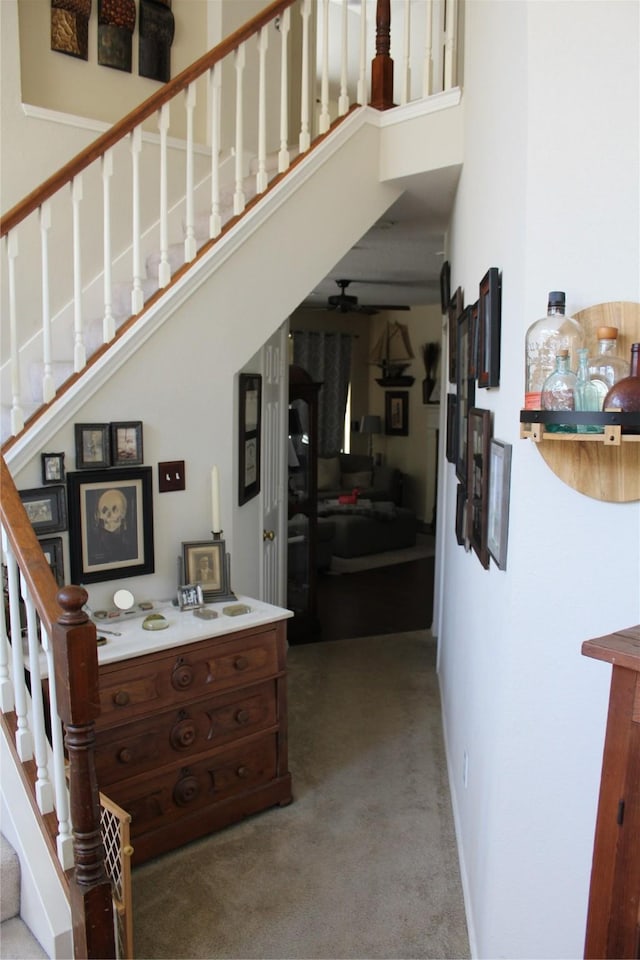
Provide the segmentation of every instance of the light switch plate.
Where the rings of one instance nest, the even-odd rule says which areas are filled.
[[[170,461],[158,463],[159,492],[181,491],[185,490],[185,466],[184,461]]]

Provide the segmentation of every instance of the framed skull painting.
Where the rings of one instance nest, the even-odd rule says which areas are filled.
[[[129,468],[75,472],[68,474],[70,578],[76,585],[154,573],[152,482],[150,467]]]

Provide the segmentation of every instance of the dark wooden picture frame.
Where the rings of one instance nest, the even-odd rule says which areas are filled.
[[[110,423],[110,430],[111,462],[113,466],[131,466],[143,464],[143,427],[141,421],[123,421]]]
[[[65,479],[65,468],[64,464],[65,456],[65,452],[55,453],[47,453],[41,453],[42,479],[42,483],[45,485],[62,483]]]
[[[459,546],[466,546],[466,512],[467,498],[466,485],[462,483],[457,484],[456,501],[456,519],[455,524],[456,540]]]
[[[485,569],[489,568],[489,555],[487,539],[488,533],[488,497],[489,475],[489,455],[491,432],[491,411],[473,407],[469,410],[468,421],[468,478],[467,487],[468,497],[467,520],[467,534],[470,544]]]
[[[72,583],[83,584],[154,573],[154,551],[152,471],[150,467],[122,467],[101,471],[84,471],[68,474],[70,528],[69,545]]]
[[[241,373],[239,377],[239,482],[238,499],[239,505],[243,505],[257,495],[260,491],[261,459],[261,427],[262,375]]]
[[[386,391],[385,396],[385,435],[392,436],[408,436],[409,428],[409,391]]]
[[[479,302],[477,301],[469,306],[469,358],[468,375],[471,379],[476,380],[478,373],[478,318]]]
[[[224,540],[220,539],[216,540],[211,539],[204,541],[190,541],[182,543],[184,575],[187,583],[201,587],[204,602],[209,603],[229,598],[230,590]]]
[[[43,487],[21,490],[19,494],[29,519],[37,536],[63,531],[67,529],[68,516],[67,511],[67,491],[64,485],[51,485]]]
[[[441,268],[440,275],[440,287],[441,309],[442,314],[445,315],[447,312],[451,296],[450,291],[450,281],[451,271],[449,261],[444,261]]]
[[[455,464],[457,455],[457,405],[458,401],[457,394],[451,393],[447,393],[446,448],[446,458],[448,462]]]
[[[40,545],[55,578],[58,587],[63,587],[65,583],[63,544],[62,537],[52,537],[39,540]]]
[[[468,413],[475,403],[475,380],[469,376],[471,341],[471,307],[467,307],[458,319],[457,358],[457,419],[456,436],[457,440],[456,465],[456,476],[461,483],[467,484],[467,425]]]
[[[106,423],[78,423],[74,425],[76,470],[93,470],[110,466],[111,460],[110,425]]]
[[[487,541],[489,553],[500,570],[506,570],[508,538],[512,445],[493,438],[490,443],[489,462],[489,485],[487,535]]]
[[[501,279],[499,269],[491,267],[486,273],[479,285],[478,336],[478,386],[482,388],[498,387],[500,382],[501,312]]]
[[[457,384],[457,350],[458,322],[464,309],[464,300],[461,287],[458,287],[449,302],[448,309],[448,315],[449,375],[449,382],[453,384]]]

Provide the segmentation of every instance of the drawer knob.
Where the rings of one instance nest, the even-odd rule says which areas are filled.
[[[178,750],[190,748],[196,739],[196,728],[194,722],[188,718],[175,724],[170,734],[170,741],[173,748]]]
[[[200,788],[196,777],[192,775],[185,775],[176,784],[173,791],[173,798],[175,803],[179,806],[184,806],[195,800],[200,792]]]
[[[250,717],[249,711],[245,709],[239,709],[236,713],[235,719],[238,724],[245,724],[249,721]]]
[[[120,762],[126,764],[130,763],[133,758],[130,750],[126,748],[122,748],[118,754],[118,758]]]
[[[246,779],[250,776],[250,772],[247,767],[242,765],[243,766],[238,767],[236,773],[237,771],[237,776],[241,779]]]
[[[125,690],[118,690],[113,696],[113,703],[118,706],[124,706],[128,705],[130,701],[130,697],[129,693]]]
[[[193,669],[189,664],[179,659],[173,670],[171,680],[172,686],[177,690],[182,690],[188,688],[194,680]]]
[[[247,658],[243,656],[237,656],[234,661],[234,666],[236,670],[241,671],[245,670],[249,666],[249,662]]]

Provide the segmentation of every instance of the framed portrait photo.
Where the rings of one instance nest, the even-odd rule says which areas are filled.
[[[261,407],[262,375],[241,373],[239,377],[239,488],[238,495],[239,505],[246,503],[260,492],[261,453]]]
[[[177,595],[179,608],[182,611],[194,610],[201,608],[204,604],[202,588],[200,584],[187,584],[178,587]]]
[[[19,492],[26,512],[37,536],[67,530],[67,502],[66,489],[64,485],[51,485],[47,487],[28,489]]]
[[[44,554],[55,578],[57,584],[60,588],[65,585],[65,578],[63,552],[63,544],[62,537],[52,537],[43,539],[39,541]]]
[[[42,477],[42,484],[59,484],[65,480],[65,470],[64,463],[65,455],[63,451],[60,453],[41,453]]]
[[[112,466],[143,465],[143,434],[141,421],[130,421],[128,422],[111,422],[110,427],[111,460]]]
[[[409,400],[409,391],[387,391],[385,394],[385,434],[391,436],[408,436]]]
[[[137,467],[72,473],[68,474],[69,506],[69,548],[72,583],[82,584],[154,573],[154,545],[152,489],[152,472],[150,467]]]
[[[512,450],[511,445],[496,439],[492,438],[490,442],[489,463],[489,483],[488,528],[487,539],[489,552],[499,570],[506,570],[508,537],[510,490],[511,456]]]
[[[185,577],[188,583],[200,587],[204,602],[209,603],[228,598],[230,594],[225,549],[225,540],[209,540],[207,541],[191,541],[182,543],[183,555],[183,566]]]
[[[468,438],[467,427],[469,409],[475,405],[475,380],[469,375],[470,365],[470,351],[472,347],[472,333],[471,328],[472,310],[468,306],[458,318],[457,357],[457,379],[456,438],[457,447],[456,458],[456,476],[461,483],[467,484],[467,442]]]
[[[471,546],[485,569],[489,568],[489,554],[487,540],[489,462],[489,449],[491,425],[491,411],[473,407],[469,412],[468,433],[468,502],[467,533]]]
[[[95,469],[108,467],[111,463],[111,455],[109,423],[78,423],[74,425],[75,435],[76,469]]]
[[[449,382],[453,384],[457,384],[457,354],[458,322],[464,310],[464,300],[461,287],[458,287],[449,302],[447,313],[448,321],[448,343],[449,359],[448,368]]]

